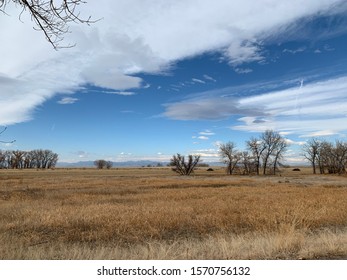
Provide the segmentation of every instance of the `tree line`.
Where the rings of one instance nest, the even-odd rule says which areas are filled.
[[[309,161],[312,167],[313,173],[316,174],[318,169],[321,174],[329,173],[330,174],[341,174],[346,173],[347,161],[347,142],[343,142],[338,140],[333,143],[326,140],[321,140],[314,138],[306,143],[303,147],[303,155],[307,161]]]
[[[242,174],[276,174],[278,167],[283,165],[282,162],[288,146],[288,141],[279,134],[279,133],[272,130],[267,130],[257,138],[253,137],[248,141],[246,141],[246,150],[242,151],[238,150],[235,143],[230,141],[226,143],[221,143],[219,146],[219,155],[222,161],[226,166],[226,172],[231,175],[235,173]],[[200,156],[189,155],[186,162],[184,156],[177,154],[172,157],[170,163],[172,170],[182,175],[190,175],[200,162]]]
[[[284,155],[289,145],[287,140],[277,132],[272,130],[267,130],[258,137],[254,137],[247,141],[246,142],[246,151],[237,151],[236,146],[232,141],[224,144],[220,144],[219,149],[219,154],[222,160],[226,165],[226,172],[231,175],[236,171],[241,174],[264,174],[262,175],[271,174],[275,175],[279,167],[283,165]]]
[[[277,132],[272,130],[267,130],[258,137],[253,137],[246,142],[246,149],[243,151],[238,150],[235,143],[230,141],[219,145],[219,155],[222,161],[226,166],[226,172],[231,175],[235,173],[245,175],[250,174],[265,175],[270,174],[275,175],[279,168],[283,166],[285,153],[289,145],[288,141]],[[312,137],[302,148],[302,156],[311,164],[314,175],[319,170],[320,174],[341,174],[346,173],[347,163],[347,142],[339,141],[338,140],[333,143],[326,140],[320,140]],[[182,175],[190,175],[198,165],[200,160],[200,156],[189,155],[186,162],[184,156],[177,154],[172,157],[170,163],[172,170]]]
[[[94,161],[94,165],[95,165],[97,169],[105,169],[103,168],[111,169],[113,165],[112,161],[108,161],[101,159],[100,160],[96,160]]]
[[[56,166],[58,159],[58,155],[50,150],[36,149],[37,150],[25,151],[18,150],[10,151],[0,151],[0,168],[5,169],[3,168],[10,169],[27,169],[31,168],[42,169],[48,169],[53,168]]]

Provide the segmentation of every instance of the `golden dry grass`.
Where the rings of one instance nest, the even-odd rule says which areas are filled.
[[[347,177],[310,175],[308,170],[298,173],[286,170],[279,176],[226,176],[221,169],[211,173],[200,169],[193,177],[177,176],[167,168],[102,170],[62,169],[41,171],[25,170],[0,170],[0,255],[2,259],[284,259],[347,258]]]

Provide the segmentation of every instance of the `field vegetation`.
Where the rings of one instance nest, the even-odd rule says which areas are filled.
[[[343,175],[311,175],[311,169],[302,169],[299,173],[289,168],[281,170],[281,174],[276,176],[227,176],[224,168],[216,167],[213,172],[207,172],[205,168],[200,168],[190,176],[178,176],[170,168],[104,169],[0,170],[0,255],[2,259],[347,259],[347,177]]]

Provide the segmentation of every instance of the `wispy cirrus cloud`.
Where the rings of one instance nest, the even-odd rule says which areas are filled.
[[[306,49],[306,47],[302,46],[304,47],[302,47],[295,49],[285,49],[281,52],[285,53],[289,53],[294,54],[304,52]]]
[[[192,78],[192,81],[195,83],[205,84],[206,82],[200,79],[194,78]]]
[[[262,110],[265,116],[238,118],[244,124],[233,126],[233,129],[252,131],[262,131],[265,129],[273,129],[303,135],[301,136],[310,135],[314,136],[338,134],[347,130],[347,99],[346,95],[347,81],[347,76],[337,78],[311,83],[303,86],[267,93],[252,97],[244,98],[238,101],[241,108],[257,108]]]
[[[233,69],[235,70],[234,71],[239,74],[247,74],[253,72],[253,70],[249,68],[241,68],[237,67]]]
[[[209,119],[210,120],[234,118],[237,117],[238,124],[231,126],[232,129],[246,131],[261,132],[267,129],[272,129],[277,130],[286,135],[291,134],[298,134],[303,137],[308,136],[322,136],[342,133],[347,130],[347,98],[346,94],[347,82],[347,76],[340,77],[306,83],[305,85],[300,84],[288,86],[285,89],[264,91],[252,96],[244,97],[231,94],[228,96],[225,95],[225,88],[219,91],[213,91],[213,97],[208,92],[197,97],[179,102],[166,105],[165,116],[176,119],[189,120]],[[270,84],[267,88],[271,88]]]
[[[76,98],[69,97],[65,97],[63,98],[56,103],[64,105],[69,104],[73,104],[79,100]]]
[[[203,162],[215,162],[220,160],[220,157],[218,149],[212,148],[208,149],[199,149],[191,151],[190,154],[194,154],[199,155],[203,158]]]
[[[207,130],[199,132],[200,135],[209,136],[215,135],[215,133],[209,130]]]
[[[109,91],[106,93],[111,94],[120,95],[127,96],[134,95],[137,93],[130,91]]]
[[[203,77],[204,79],[210,81],[215,82],[218,81],[214,78],[206,74],[204,74]]]

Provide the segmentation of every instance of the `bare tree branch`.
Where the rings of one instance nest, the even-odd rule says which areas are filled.
[[[11,144],[15,142],[17,140],[8,141],[4,141],[0,140],[0,143],[9,144]],[[4,127],[2,131],[0,131],[0,135],[4,133],[7,129],[7,127]]]
[[[181,175],[190,175],[193,171],[196,166],[199,162],[200,160],[200,156],[198,155],[188,155],[188,160],[186,163],[185,158],[185,157],[179,154],[175,155],[174,154],[170,161],[170,166],[174,167],[171,169]]]
[[[89,24],[97,22],[92,20],[90,16],[87,18],[82,18],[77,9],[79,5],[87,3],[86,1],[80,0],[60,0],[62,1],[53,0],[0,0],[0,11],[5,13],[6,7],[8,3],[12,2],[21,8],[22,10],[19,16],[20,20],[23,12],[29,12],[31,19],[36,24],[35,30],[42,31],[50,44],[56,49],[73,47],[74,45],[63,46],[59,43],[63,41],[65,33],[69,33],[69,23],[78,23]]]
[[[232,142],[229,142],[224,144],[222,143],[219,147],[219,153],[222,160],[227,166],[226,168],[226,172],[231,176],[233,172],[238,163],[241,159],[241,153],[235,149],[236,145]]]

